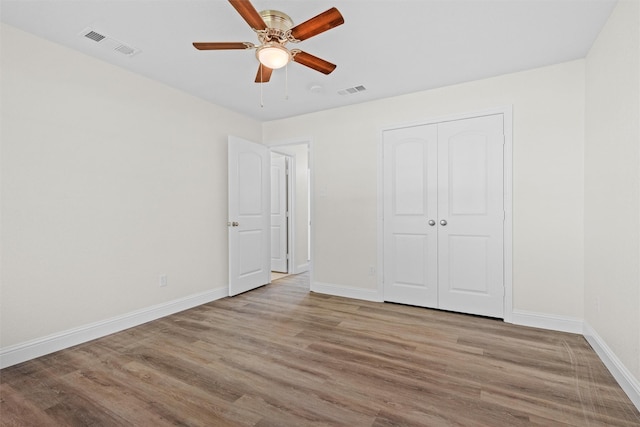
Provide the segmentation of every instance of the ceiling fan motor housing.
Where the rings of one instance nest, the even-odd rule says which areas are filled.
[[[293,22],[291,18],[283,12],[275,10],[265,10],[260,12],[260,15],[263,19],[267,27],[281,30],[285,32],[293,27]]]
[[[267,27],[267,29],[263,31],[258,31],[258,35],[261,42],[264,43],[272,41],[277,41],[282,44],[286,43],[288,40],[288,32],[293,26],[293,20],[286,14],[280,11],[274,10],[264,10],[259,12]]]

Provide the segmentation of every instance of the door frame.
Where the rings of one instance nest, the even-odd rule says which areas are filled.
[[[307,149],[308,166],[308,171],[311,171],[308,186],[309,213],[310,220],[309,229],[310,237],[308,243],[310,247],[308,268],[300,270],[295,262],[295,230],[290,234],[290,257],[289,270],[291,274],[297,274],[305,271],[309,271],[309,290],[314,282],[314,273],[313,269],[315,230],[314,215],[313,213],[315,204],[314,195],[314,173],[313,138],[309,137],[302,137],[284,140],[269,141],[264,143],[271,151],[293,157],[287,150],[287,147],[301,145],[306,145]],[[295,209],[295,197],[291,202],[290,219],[290,230],[294,230],[296,222],[295,218],[306,222],[307,218],[297,218],[297,213]],[[295,174],[299,166],[292,157],[293,168],[290,171],[289,181],[292,185],[289,192],[291,194],[296,192]]]
[[[505,215],[503,241],[504,255],[504,321],[512,324],[513,310],[513,189],[513,105],[500,106],[483,110],[428,118],[423,120],[384,126],[379,128],[377,180],[377,263],[378,267],[377,276],[378,299],[382,302],[384,293],[383,285],[384,271],[384,229],[383,224],[384,202],[384,178],[383,174],[384,148],[384,142],[383,135],[385,131],[415,126],[419,126],[499,114],[503,114],[504,122],[504,162],[503,166],[504,182],[504,207]]]
[[[284,156],[286,160],[286,167],[287,173],[286,177],[287,183],[286,189],[287,205],[287,213],[288,211],[287,222],[287,274],[294,274],[294,269],[293,262],[295,259],[295,232],[294,221],[295,215],[296,189],[294,177],[296,172],[295,165],[295,158],[283,151],[278,151],[277,148],[270,148],[270,153]]]

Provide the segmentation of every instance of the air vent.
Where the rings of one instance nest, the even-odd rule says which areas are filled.
[[[140,50],[125,44],[106,35],[100,33],[90,28],[85,28],[79,35],[95,42],[102,48],[114,51],[124,55],[130,57],[140,52]]]
[[[88,38],[97,42],[98,42],[102,41],[105,37],[105,36],[94,31],[90,31],[87,33],[83,35]]]
[[[359,85],[359,86],[352,87],[341,90],[338,91],[338,94],[343,95],[348,95],[355,94],[361,92],[366,91],[366,89],[363,85]]]
[[[119,45],[113,50],[115,50],[126,55],[132,55],[134,52],[135,54],[135,49],[125,45]]]

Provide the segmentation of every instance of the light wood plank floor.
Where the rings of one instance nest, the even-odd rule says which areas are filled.
[[[391,304],[373,303],[309,293],[306,275],[287,277],[255,291],[205,305],[63,351],[5,369],[0,372],[1,426],[162,426],[175,425],[210,426],[492,426],[640,426],[640,415],[582,336],[508,325],[496,320]]]

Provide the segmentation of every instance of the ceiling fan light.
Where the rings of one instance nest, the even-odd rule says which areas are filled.
[[[291,56],[288,50],[277,43],[270,42],[257,49],[256,56],[261,64],[271,69],[278,69],[283,67],[291,60]]]

